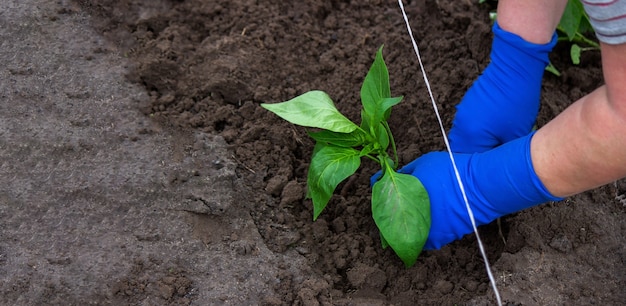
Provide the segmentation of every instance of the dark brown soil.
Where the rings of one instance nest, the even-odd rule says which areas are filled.
[[[129,59],[128,80],[143,87],[149,94],[135,105],[162,128],[184,135],[203,133],[224,138],[230,159],[236,164],[232,183],[220,188],[234,188],[234,201],[243,204],[220,209],[239,209],[236,213],[208,211],[193,218],[197,235],[219,240],[228,232],[220,232],[220,221],[236,214],[250,215],[265,245],[277,258],[286,255],[304,259],[293,266],[283,260],[272,269],[275,280],[262,298],[241,296],[241,304],[296,305],[480,305],[495,302],[473,234],[438,251],[424,252],[413,267],[407,270],[391,250],[382,250],[377,229],[371,217],[369,179],[376,171],[375,164],[366,161],[354,177],[341,184],[321,217],[313,223],[311,201],[305,198],[306,171],[313,144],[304,129],[288,124],[260,107],[259,103],[284,101],[314,88],[328,92],[343,113],[358,122],[360,109],[359,88],[378,47],[384,44],[384,54],[389,70],[393,95],[405,95],[405,100],[395,108],[390,120],[403,165],[426,152],[443,149],[442,138],[396,1],[170,0],[120,0],[76,1],[80,8],[93,17],[94,27]],[[625,204],[618,199],[626,190],[622,181],[555,203],[550,203],[504,218],[480,229],[503,298],[512,305],[617,305],[626,300],[626,239]],[[406,7],[445,126],[449,127],[457,103],[488,62],[491,36],[488,4],[479,5],[472,1],[421,1],[408,1]],[[539,126],[547,122],[571,103],[602,83],[599,53],[585,54],[579,67],[569,63],[567,46],[558,46],[551,59],[564,75],[545,77]],[[184,293],[195,285],[185,277],[185,271],[175,271],[154,284],[166,286],[186,297],[175,301],[200,305],[204,302]],[[141,285],[142,267],[137,267],[137,274],[116,287],[117,292],[131,292]],[[235,237],[228,238],[242,256],[255,256],[254,247]],[[227,264],[221,270],[225,279],[231,277]],[[173,292],[162,303],[174,303]],[[276,265],[259,258],[258,265]],[[140,303],[135,294],[126,303]]]

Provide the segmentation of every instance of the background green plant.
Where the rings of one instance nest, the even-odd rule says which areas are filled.
[[[559,41],[566,41],[571,43],[570,56],[574,64],[580,64],[580,56],[582,52],[592,50],[599,50],[599,44],[586,36],[594,32],[589,20],[588,16],[584,10],[583,4],[578,0],[569,0],[566,7],[563,15],[557,28],[559,35]]]
[[[414,264],[426,241],[430,227],[430,204],[427,193],[420,181],[412,175],[397,173],[398,161],[396,146],[391,130],[387,122],[391,114],[391,108],[401,102],[403,97],[391,97],[388,70],[383,58],[381,45],[376,54],[375,59],[365,78],[360,91],[362,107],[360,126],[354,123],[340,113],[329,96],[321,91],[310,91],[288,101],[274,104],[261,104],[261,106],[293,124],[322,129],[308,134],[316,141],[307,175],[307,194],[313,203],[313,219],[316,220],[326,207],[336,188],[341,182],[355,173],[360,166],[362,157],[368,158],[377,162],[381,168],[380,179],[373,184],[371,201],[373,218],[379,230],[383,248],[391,247],[408,268]]]

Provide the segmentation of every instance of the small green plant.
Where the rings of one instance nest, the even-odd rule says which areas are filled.
[[[395,142],[387,121],[391,113],[391,108],[401,102],[402,97],[391,97],[388,71],[382,55],[382,45],[377,52],[373,63],[365,78],[360,91],[362,107],[360,126],[354,123],[338,111],[330,97],[323,91],[310,91],[288,101],[274,104],[260,104],[265,108],[291,123],[302,126],[322,129],[318,131],[309,131],[309,135],[316,141],[308,171],[307,183],[308,187],[307,195],[313,201],[313,220],[317,219],[327,205],[335,189],[341,182],[355,173],[360,166],[362,157],[371,159],[379,163],[382,170],[379,180],[372,186],[371,206],[373,218],[379,230],[383,248],[391,247],[408,268],[414,264],[427,239],[431,223],[430,216],[430,202],[426,191],[420,181],[412,175],[397,173],[398,160]]]
[[[567,41],[571,43],[570,54],[572,62],[576,65],[580,63],[580,57],[582,52],[592,50],[599,50],[600,47],[598,43],[585,36],[586,34],[594,32],[588,16],[584,10],[583,4],[578,0],[569,0],[567,4],[563,15],[557,28],[559,35],[559,41]]]

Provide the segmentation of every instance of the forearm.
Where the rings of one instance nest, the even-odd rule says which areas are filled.
[[[617,23],[603,23],[605,36],[619,37],[607,42],[614,45],[601,44],[605,85],[576,102],[537,132],[529,134],[530,127],[526,121],[535,119],[543,70],[550,49],[540,45],[551,40],[567,0],[499,0],[498,23],[494,24],[494,40],[490,63],[481,76],[470,89],[458,107],[450,135],[450,141],[454,154],[457,169],[452,169],[448,152],[432,152],[424,155],[401,169],[400,173],[409,173],[418,178],[426,189],[430,198],[432,223],[425,249],[436,249],[471,232],[474,222],[470,222],[464,201],[471,203],[476,224],[482,225],[502,216],[548,201],[560,201],[562,197],[581,192],[626,176],[626,50],[626,43],[622,44],[626,29],[621,20]],[[604,4],[597,20],[604,20],[607,11],[612,18],[622,18],[624,10],[607,9]],[[510,113],[524,120],[500,120],[502,113]],[[461,194],[457,181],[460,175],[466,194]]]
[[[533,165],[538,176],[550,192],[556,196],[569,196],[605,184],[626,176],[626,91],[623,86],[626,82],[626,44],[616,45],[602,44],[603,69],[606,84],[573,104],[537,132],[531,141],[531,155]]]
[[[517,34],[529,42],[539,44],[544,44],[549,42],[559,22],[568,0],[499,0],[497,10],[498,22],[504,30]]]

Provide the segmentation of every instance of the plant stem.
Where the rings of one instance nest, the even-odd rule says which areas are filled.
[[[575,37],[572,41],[576,41],[587,44],[593,48],[598,49],[600,48],[599,44],[592,40],[586,37],[582,34],[580,32],[576,32]]]
[[[385,157],[383,157],[384,161],[385,162],[381,165],[382,169],[384,169],[383,173],[384,175],[385,171],[390,171],[395,172],[395,168],[398,166],[395,166],[389,165],[388,159]]]
[[[379,159],[375,157],[370,154],[366,154],[368,155],[363,155],[366,157],[374,161],[379,163],[379,164],[381,163],[380,159]]]
[[[399,160],[398,158],[396,146],[395,141],[393,137],[392,133],[388,124],[388,122],[384,121],[383,120],[383,124],[386,130],[390,140],[392,147],[394,159],[394,166],[392,167],[395,171],[396,170],[399,164]]]
[[[365,134],[367,135],[369,133],[362,128],[363,127],[358,126],[357,125],[357,129],[361,131]]]

